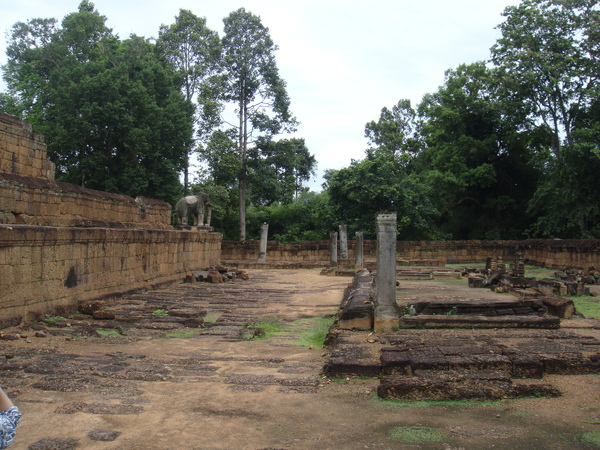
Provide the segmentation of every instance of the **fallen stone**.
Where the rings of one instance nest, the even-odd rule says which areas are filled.
[[[219,272],[215,271],[213,272],[209,272],[209,273],[206,280],[207,281],[210,283],[222,283],[223,281],[223,277]]]
[[[101,310],[99,311],[95,311],[92,315],[92,317],[96,320],[114,320],[116,316],[114,312],[110,311]]]
[[[539,298],[543,303],[547,309],[549,314],[565,319],[571,318],[575,312],[575,308],[573,300],[558,296],[558,295],[549,294]]]
[[[78,304],[78,311],[83,314],[92,315],[97,311],[103,310],[105,306],[105,302],[100,300],[95,301],[80,301]]]

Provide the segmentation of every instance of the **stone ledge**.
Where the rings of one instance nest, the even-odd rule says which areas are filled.
[[[533,328],[556,329],[560,328],[560,319],[557,317],[541,316],[492,316],[466,315],[430,315],[404,316],[400,318],[401,325],[418,328]]]

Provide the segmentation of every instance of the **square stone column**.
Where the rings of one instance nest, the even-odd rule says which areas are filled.
[[[263,223],[261,227],[260,242],[258,262],[264,262],[266,259],[267,248],[268,234],[268,229],[269,225],[267,223]]]
[[[337,267],[338,265],[338,255],[337,248],[338,242],[337,244],[338,233],[336,232],[331,232],[330,235],[330,267]]]
[[[399,311],[396,302],[396,248],[397,226],[397,213],[384,213],[378,214],[376,222],[377,230],[377,274],[376,281],[377,293],[374,314],[374,330],[377,332],[391,331],[399,325]]]
[[[339,225],[339,234],[340,250],[339,254],[340,260],[348,260],[348,242],[347,225],[341,224],[343,225]]]
[[[357,269],[362,268],[364,264],[363,253],[364,240],[364,236],[363,232],[355,232],[355,268]]]

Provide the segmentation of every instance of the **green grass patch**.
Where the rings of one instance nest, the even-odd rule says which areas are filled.
[[[275,336],[279,333],[285,330],[286,326],[280,319],[268,319],[263,321],[251,324],[249,324],[243,335],[245,339],[255,339],[266,340],[271,338]]]
[[[163,309],[157,309],[152,312],[153,317],[154,316],[168,316],[168,311]]]
[[[600,447],[600,430],[596,430],[582,434],[582,440],[583,442],[592,444],[598,447]]]
[[[549,278],[554,278],[554,274],[557,270],[537,266],[525,265],[525,277],[535,277],[536,279]]]
[[[48,323],[52,323],[61,322],[59,321],[67,320],[65,317],[61,316],[51,316],[47,314],[46,314],[44,319],[43,320]]]
[[[546,278],[553,278],[555,270],[547,268],[530,265],[525,265],[525,277]],[[469,264],[461,263],[463,264],[446,264],[445,267],[455,269],[462,270],[468,267],[483,268],[485,267],[485,261],[477,263]],[[506,260],[504,262],[508,271],[508,266],[513,261]]]
[[[566,298],[573,300],[576,310],[580,313],[587,317],[595,318],[600,320],[600,297],[584,296],[566,296]]]
[[[402,400],[384,399],[372,393],[372,398],[382,404],[387,408],[424,408],[440,406],[447,407],[479,407],[498,406],[502,405],[502,400],[484,400],[480,401],[472,400],[457,400],[423,401],[410,401]]]
[[[393,428],[389,433],[388,438],[392,441],[408,444],[415,444],[436,443],[445,441],[447,438],[446,434],[440,429],[422,426],[404,426]]]
[[[114,328],[112,329],[96,329],[96,332],[102,337],[108,337],[121,336],[123,335],[121,331],[118,329]]]
[[[302,330],[298,339],[297,345],[305,347],[321,348],[324,344],[327,334],[335,319],[333,316],[323,316],[309,319],[303,319],[303,321],[309,325],[309,328]]]
[[[203,321],[205,323],[214,323],[221,317],[223,313],[221,312],[209,312],[204,316]]]
[[[178,330],[180,331],[176,331],[165,333],[165,338],[170,339],[178,338],[182,339],[186,339],[194,336],[195,335],[194,331],[190,330]]]
[[[298,320],[292,322],[285,322],[279,319],[270,319],[248,325],[243,335],[245,339],[255,339],[266,340],[279,337],[285,334],[286,339],[292,344],[303,347],[310,348],[321,348],[323,345],[328,332],[335,319],[334,315],[326,315],[318,317]]]

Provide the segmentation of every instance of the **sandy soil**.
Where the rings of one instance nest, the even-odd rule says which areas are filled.
[[[379,400],[375,394],[378,379],[326,379],[320,372],[328,357],[326,349],[297,346],[297,337],[311,322],[302,319],[335,313],[349,278],[319,276],[319,270],[250,270],[250,281],[237,280],[220,285],[184,284],[120,300],[111,307],[118,312],[146,312],[161,306],[167,310],[178,304],[205,309],[230,321],[211,328],[194,328],[191,337],[167,338],[166,334],[180,329],[141,321],[127,327],[125,336],[81,337],[75,332],[82,322],[70,321],[70,327],[47,330],[46,337],[35,337],[34,330],[12,329],[4,332],[22,335],[17,341],[0,341],[0,380],[24,414],[13,448],[148,449],[238,449],[297,448],[318,449],[477,448],[524,449],[597,448],[583,440],[584,433],[600,430],[600,379],[599,375],[550,376],[545,379],[563,392],[560,398],[532,398],[482,403],[401,404]],[[434,297],[481,298],[492,294],[487,291],[468,289],[466,281],[403,281],[399,293],[399,301]],[[268,318],[277,317],[290,323],[290,331],[274,340],[240,339],[239,333],[245,324]],[[444,433],[441,442],[407,444],[392,439],[393,429],[410,426],[431,427]],[[572,322],[573,331],[600,338],[600,332],[586,324]]]

